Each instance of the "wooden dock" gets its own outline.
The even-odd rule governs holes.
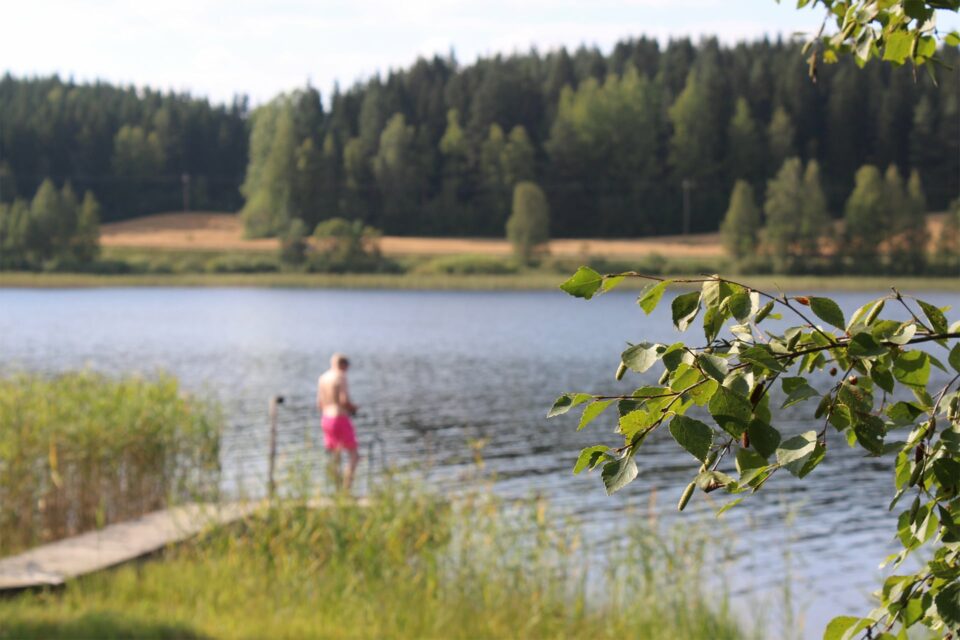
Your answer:
[[[168,546],[190,539],[209,527],[234,522],[266,507],[267,503],[251,501],[221,504],[192,504],[149,513],[134,520],[113,524],[100,529],[40,546],[17,555],[0,559],[0,592],[9,592],[37,588],[61,586],[71,579],[97,572],[152,554]],[[311,508],[328,508],[334,503],[328,499],[314,499],[307,504]],[[361,498],[355,503],[359,506],[368,506],[367,500]]]

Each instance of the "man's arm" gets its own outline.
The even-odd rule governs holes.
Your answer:
[[[354,415],[357,413],[358,407],[351,402],[348,391],[346,378],[343,378],[340,382],[339,388],[338,403],[340,406],[345,408],[350,415]]]

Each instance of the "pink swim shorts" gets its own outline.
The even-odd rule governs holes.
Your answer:
[[[341,449],[352,450],[357,450],[357,443],[354,428],[349,416],[343,415],[339,416],[322,416],[321,425],[324,436],[324,444],[327,450],[337,450]]]

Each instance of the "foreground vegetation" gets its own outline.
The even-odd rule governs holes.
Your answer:
[[[34,594],[0,602],[0,638],[114,637],[193,638],[301,638],[305,637],[430,638],[524,637],[529,638],[611,637],[716,639],[745,637],[728,608],[725,590],[707,592],[708,545],[695,528],[671,537],[642,526],[624,531],[623,541],[604,562],[591,558],[575,528],[551,516],[541,502],[505,504],[490,498],[472,497],[452,505],[395,480],[391,489],[374,493],[373,508],[359,508],[348,501],[323,512],[290,506],[264,512],[234,527],[215,530],[195,542],[168,552],[164,560],[80,580],[59,593]],[[602,593],[594,588],[601,577],[607,581]]]
[[[18,375],[0,379],[0,555],[114,522],[132,518],[166,505],[171,499],[192,497],[205,489],[205,481],[217,474],[219,456],[219,417],[213,408],[183,396],[176,380],[163,376],[150,380],[139,378],[111,380],[87,371],[48,378],[32,375]]]

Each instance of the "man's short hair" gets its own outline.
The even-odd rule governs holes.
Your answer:
[[[349,366],[349,360],[344,354],[340,353],[335,353],[331,358],[331,365],[335,367],[344,367]]]

